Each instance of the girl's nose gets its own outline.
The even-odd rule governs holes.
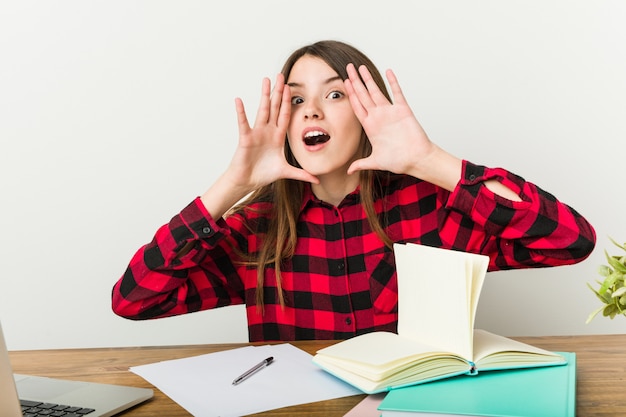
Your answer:
[[[305,110],[304,115],[306,119],[318,119],[322,117],[322,113],[321,108],[318,103],[314,102],[313,100],[309,100],[307,103]]]

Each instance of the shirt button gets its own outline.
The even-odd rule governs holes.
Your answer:
[[[339,270],[343,270],[345,268],[345,264],[344,262],[340,262],[337,266],[338,271]]]
[[[203,227],[202,232],[207,235],[211,233],[211,228],[207,226],[205,227]]]
[[[352,324],[352,320],[349,316],[345,321],[346,325],[350,325]]]
[[[472,174],[469,176],[469,180],[472,181],[474,181],[476,179],[476,175]]]

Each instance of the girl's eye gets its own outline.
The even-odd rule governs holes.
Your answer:
[[[328,96],[328,98],[333,99],[338,99],[343,97],[344,95],[344,94],[338,91],[332,91]]]
[[[292,105],[301,104],[303,101],[302,97],[292,97],[291,102]]]

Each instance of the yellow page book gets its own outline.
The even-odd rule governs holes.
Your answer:
[[[395,244],[394,248],[398,278],[399,308],[398,334],[386,332],[375,332],[354,337],[318,351],[312,360],[320,367],[367,393],[377,393],[393,388],[421,383],[462,374],[472,374],[479,371],[565,364],[566,360],[560,355],[481,330],[474,330],[475,314],[488,263],[486,256],[413,244]]]

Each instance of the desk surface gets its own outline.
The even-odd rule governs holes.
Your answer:
[[[19,373],[154,388],[140,377],[128,371],[129,367],[161,361],[199,355],[244,346],[240,344],[216,344],[212,345],[157,347],[52,350],[34,351],[12,351],[10,355],[14,372]],[[577,353],[577,415],[583,417],[626,415],[626,335],[522,337],[516,339],[546,349],[556,351],[572,351]],[[300,416],[341,417],[366,396],[358,395],[333,400],[284,408],[255,415],[294,417]],[[172,417],[189,415],[185,410],[155,388],[155,395],[153,399],[126,412],[123,416],[142,417],[160,415]],[[332,343],[328,341],[301,341],[292,344],[312,354],[317,350]]]

